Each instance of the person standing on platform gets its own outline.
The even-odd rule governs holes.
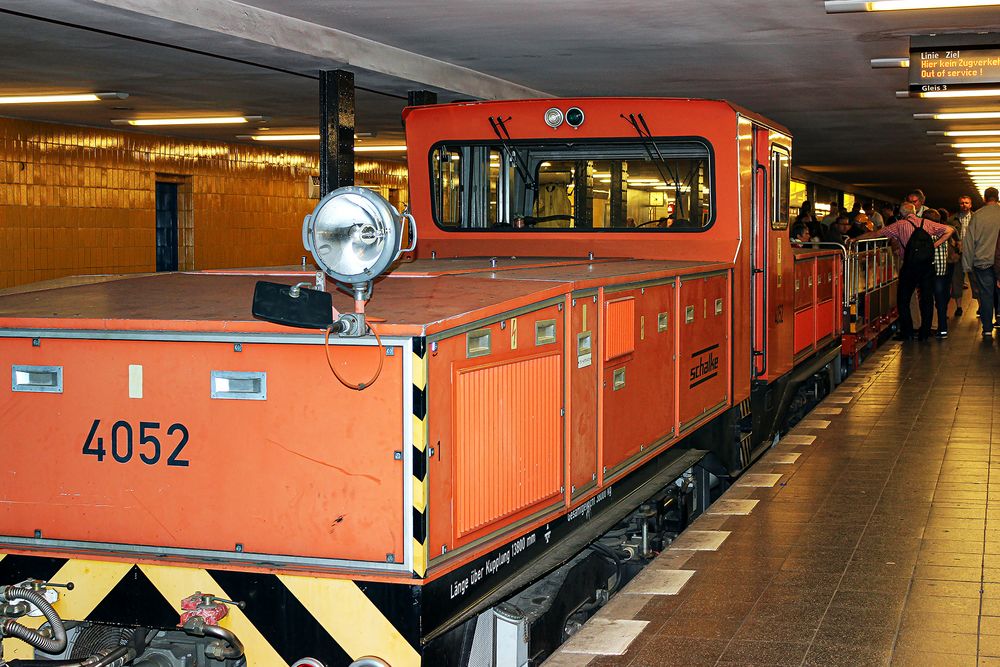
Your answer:
[[[884,225],[890,224],[897,219],[895,207],[889,204],[882,205],[882,216]]]
[[[922,217],[927,208],[925,205],[926,197],[921,189],[914,189],[907,195],[906,200],[909,203],[913,204],[916,210],[916,215],[918,218]],[[901,212],[901,217],[905,218],[907,216]]]
[[[822,234],[822,227],[812,210],[812,206],[810,200],[804,200],[800,208],[800,212],[796,219],[795,223],[804,225],[808,228],[810,236],[820,237]]]
[[[954,264],[949,263],[949,251],[956,236],[953,231],[952,237],[944,244],[935,247],[934,254],[935,281],[934,288],[934,299],[938,323],[937,338],[942,339],[948,336],[947,314],[948,306],[951,296],[952,273],[955,268]],[[924,219],[939,222],[948,218],[946,211],[928,208],[924,215]]]
[[[851,210],[848,215],[849,221],[853,224],[857,218],[861,213],[861,203],[859,199],[855,199]]]
[[[859,234],[852,234],[852,226],[848,218],[847,214],[840,214],[835,222],[828,228],[824,232],[822,238],[823,242],[845,245],[849,239]]]
[[[919,340],[926,340],[930,335],[930,326],[933,315],[933,296],[935,272],[934,265],[934,247],[946,243],[953,233],[951,228],[940,223],[918,217],[915,205],[908,201],[899,206],[902,219],[880,229],[860,235],[857,240],[869,238],[889,238],[902,260],[897,285],[897,300],[901,328],[897,340],[912,340],[914,331],[913,320],[908,306],[915,291],[919,289],[920,321]],[[935,242],[930,237],[938,237]]]
[[[830,202],[830,213],[821,219],[821,224],[827,229],[835,228],[835,224],[840,214],[840,208],[838,202],[834,200]]]
[[[950,253],[949,262],[954,257],[957,263],[953,274],[952,295],[956,302],[955,317],[959,317],[963,314],[962,303],[962,296],[965,286],[966,274],[960,262],[965,234],[972,215],[972,201],[970,196],[964,195],[958,199],[958,212],[948,218],[948,224],[956,230],[955,249],[954,253]],[[975,295],[974,279],[972,275],[968,275],[971,284]]]
[[[985,205],[973,214],[966,229],[962,255],[963,269],[973,274],[979,301],[979,313],[982,324],[982,337],[991,339],[994,326],[997,288],[996,284],[997,280],[994,268],[998,235],[1000,235],[1000,198],[997,188],[991,187],[984,191]]]
[[[815,240],[821,240],[818,238],[814,239],[807,225],[803,223],[796,223],[792,226],[791,237],[791,241],[793,244],[808,245]]]
[[[885,222],[882,215],[878,212],[877,207],[874,202],[873,202],[866,207],[867,214],[875,230],[881,229],[885,224]]]

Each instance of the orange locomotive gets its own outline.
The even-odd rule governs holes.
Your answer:
[[[891,321],[891,258],[883,253],[861,282],[858,259],[836,250],[792,250],[787,233],[791,145],[790,133],[759,116],[721,101],[612,98],[473,103],[408,108],[405,113],[415,243],[385,276],[376,277],[400,252],[402,219],[376,197],[353,188],[322,201],[303,233],[325,275],[307,271],[221,271],[103,280],[0,297],[0,357],[11,367],[12,387],[0,410],[4,475],[0,495],[0,583],[23,584],[0,592],[15,601],[25,589],[51,599],[31,602],[39,617],[9,614],[3,652],[11,665],[44,653],[74,660],[96,655],[94,664],[226,665],[464,664],[483,651],[504,664],[530,664],[543,658],[612,585],[635,573],[624,562],[649,557],[651,541],[693,469],[728,480],[768,446],[793,412],[837,381],[844,312],[857,327],[859,294],[880,306],[860,314],[880,331]],[[330,277],[354,297],[322,284]],[[844,266],[856,274],[845,292]]]

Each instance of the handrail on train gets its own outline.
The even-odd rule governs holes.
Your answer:
[[[896,253],[887,238],[874,238],[853,241],[847,251],[848,262],[845,280],[848,289],[844,290],[845,300],[845,307],[857,299],[859,294],[872,290],[890,282],[898,277],[898,270]],[[879,282],[873,269],[878,267],[880,260],[884,260],[889,269],[888,273]],[[859,282],[863,266],[865,283],[862,287]]]
[[[818,241],[805,243],[792,240],[793,247],[808,249],[821,249],[825,248],[839,250],[842,262],[842,273],[846,274],[846,268],[848,264],[848,255],[847,250],[842,243]],[[844,309],[848,306],[847,296],[847,291],[843,289],[844,297]]]
[[[859,294],[880,285],[867,286],[867,277],[873,275],[871,268],[877,265],[879,253],[888,256],[891,276],[885,283],[898,277],[898,270],[895,253],[887,238],[874,238],[851,241],[846,248],[844,244],[833,242],[812,242],[804,243],[793,241],[793,247],[819,249],[825,248],[838,250],[841,256],[844,279],[843,300],[843,306],[845,310],[849,308],[852,302],[856,302]],[[865,289],[860,289],[856,282],[860,273],[862,258],[864,263],[866,282]]]

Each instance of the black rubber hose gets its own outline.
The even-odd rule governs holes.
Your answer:
[[[2,634],[20,639],[45,653],[54,654],[64,651],[67,644],[67,636],[65,628],[61,619],[46,599],[38,592],[17,586],[8,586],[3,589],[3,596],[7,601],[22,600],[32,604],[40,610],[50,624],[53,637],[44,637],[39,631],[22,625],[10,618],[2,623]]]
[[[115,667],[128,664],[135,656],[135,650],[127,645],[115,649],[105,656],[93,655],[82,659],[60,660],[27,660],[15,659],[5,664],[11,667]]]

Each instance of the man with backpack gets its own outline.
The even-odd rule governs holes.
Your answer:
[[[855,240],[870,238],[888,238],[895,241],[894,246],[902,259],[897,286],[897,307],[899,311],[900,329],[897,339],[912,340],[914,329],[909,305],[915,290],[919,289],[920,323],[919,340],[926,340],[930,335],[930,326],[933,314],[933,300],[935,276],[934,259],[934,248],[947,242],[954,230],[950,227],[934,221],[917,217],[915,203],[905,202],[900,207],[901,219],[880,229],[863,234]]]

